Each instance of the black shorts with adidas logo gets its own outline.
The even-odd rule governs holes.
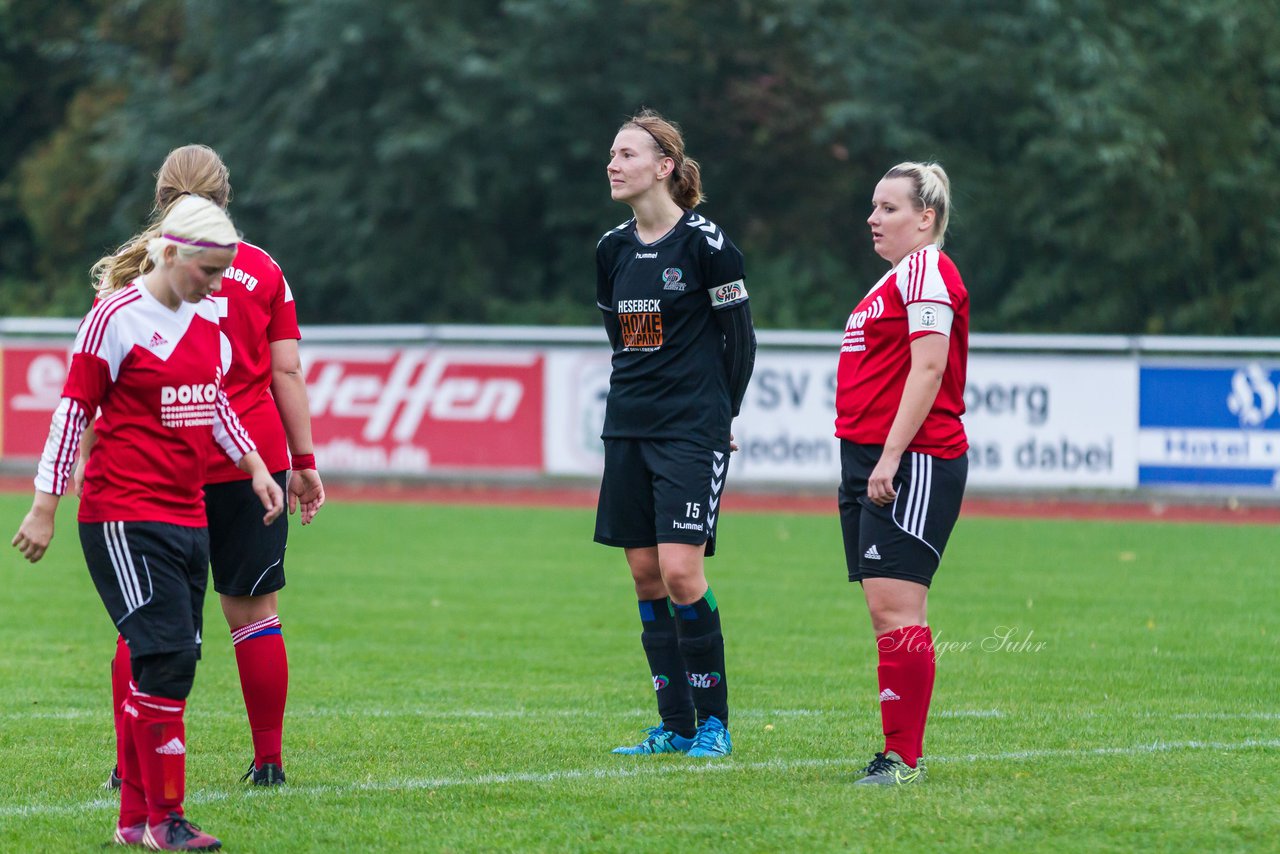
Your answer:
[[[207,528],[156,522],[79,523],[80,538],[89,573],[113,623],[127,641],[132,654],[138,656],[193,650],[200,657],[202,618],[209,568],[209,540]]]
[[[839,490],[839,506],[849,580],[853,582],[875,577],[898,578],[929,586],[958,516],[967,478],[968,463],[967,454],[950,460],[909,450],[902,458],[894,485],[896,498],[889,506],[880,507],[867,498],[867,481],[882,453],[882,446],[858,444],[841,439],[841,482]]]

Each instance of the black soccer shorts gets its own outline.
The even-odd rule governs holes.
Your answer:
[[[839,507],[849,581],[854,582],[876,577],[904,579],[929,587],[958,516],[967,478],[968,460],[966,454],[951,460],[912,451],[903,455],[894,484],[896,498],[890,505],[881,507],[867,498],[867,481],[881,455],[882,446],[863,445],[841,440],[842,477],[839,492]]]
[[[223,483],[205,485],[204,492],[209,534],[214,589],[220,594],[232,596],[255,596],[277,591],[285,586],[284,561],[288,531],[288,513],[283,511],[271,525],[264,526],[262,520],[265,510],[253,490],[251,480],[239,480]],[[286,472],[281,471],[273,475],[288,501]]]
[[[90,575],[117,630],[125,637],[134,656],[194,650],[198,658],[201,644],[202,614],[208,576],[209,554],[207,529],[154,522],[79,523],[80,538]]]
[[[729,459],[729,447],[714,451],[685,440],[606,439],[604,472],[599,498],[594,540],[603,544],[626,548],[653,547],[660,543],[706,544],[705,556],[711,557],[715,553],[717,523]]]

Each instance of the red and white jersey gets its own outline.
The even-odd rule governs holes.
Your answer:
[[[969,449],[961,417],[965,409],[963,395],[966,380],[969,327],[969,301],[967,291],[952,260],[932,244],[909,255],[879,281],[857,305],[847,323],[838,364],[836,398],[836,436],[859,444],[884,445],[900,404],[911,363],[910,342],[923,335],[942,334],[949,337],[949,353],[941,385],[931,409],[907,450],[950,459],[964,454]]]
[[[280,268],[267,252],[242,240],[233,263],[224,273],[220,292],[212,297],[219,310],[221,331],[230,344],[231,360],[223,381],[227,395],[241,422],[253,438],[270,472],[289,470],[290,460],[283,424],[270,391],[272,372],[270,345],[274,341],[300,338],[295,305],[290,289]],[[207,482],[216,483],[249,478],[210,443]]]
[[[197,304],[181,303],[176,311],[161,304],[138,281],[95,305],[79,328],[61,401],[55,413],[35,482],[37,490],[60,495],[67,491],[81,436],[93,412],[99,411],[78,517],[81,522],[144,521],[199,527],[207,525],[202,491],[211,432],[227,456],[237,461],[256,447],[240,423],[221,387],[224,357],[215,304],[207,299]]]

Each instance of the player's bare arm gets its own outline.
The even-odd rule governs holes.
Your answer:
[[[270,343],[272,370],[271,391],[281,418],[290,451],[294,458],[307,457],[314,461],[309,403],[296,339],[283,339]],[[308,525],[325,503],[325,494],[322,481],[315,466],[298,466],[296,462],[288,481],[289,514],[294,514],[301,507],[301,524]]]
[[[30,510],[24,518],[11,542],[27,560],[33,563],[37,562],[43,557],[53,537],[56,511],[60,496],[37,490]]]

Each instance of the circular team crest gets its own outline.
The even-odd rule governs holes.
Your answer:
[[[664,270],[662,274],[662,278],[664,285],[664,290],[672,290],[681,291],[685,290],[686,283],[682,281],[683,272],[681,268],[672,267]]]

